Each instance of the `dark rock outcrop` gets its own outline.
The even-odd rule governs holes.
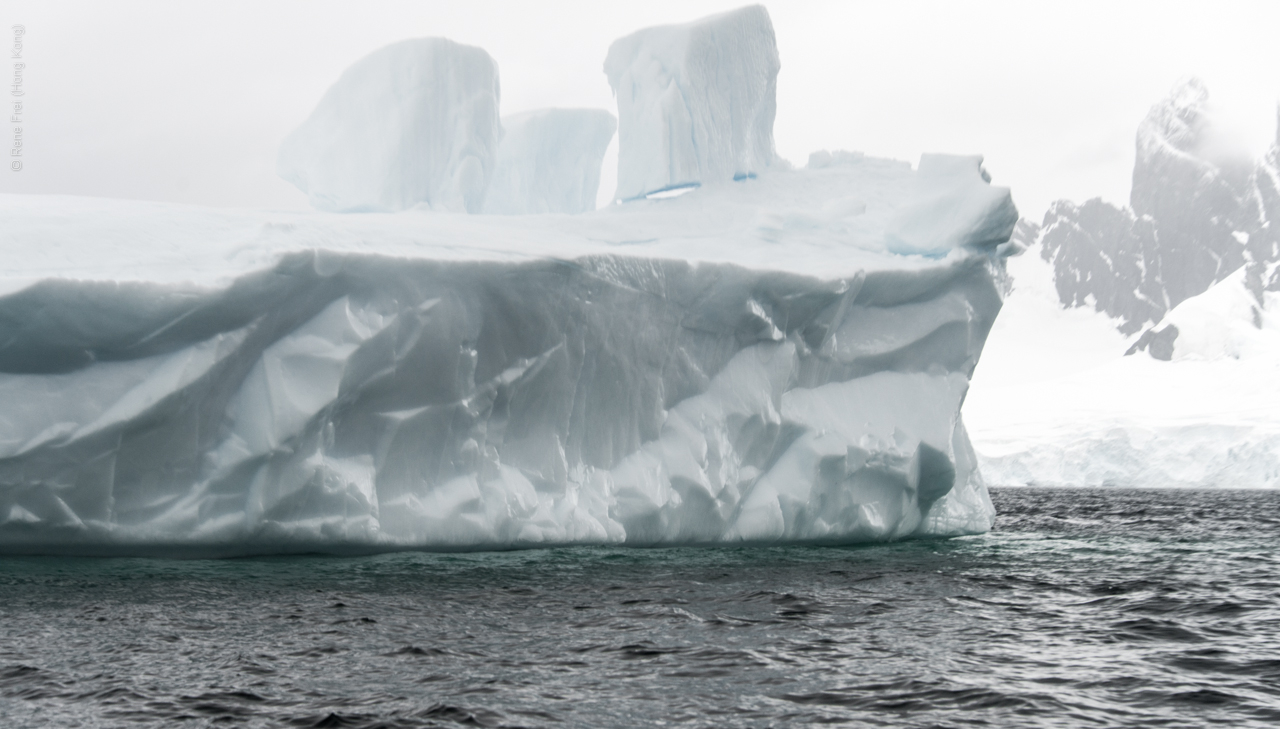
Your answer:
[[[1213,123],[1208,107],[1208,92],[1199,80],[1189,79],[1176,86],[1168,97],[1153,107],[1138,129],[1130,206],[1120,208],[1096,198],[1081,204],[1061,200],[1052,204],[1040,229],[1041,255],[1053,265],[1057,292],[1064,307],[1090,306],[1118,320],[1117,329],[1128,335],[1156,325],[1176,304],[1201,293],[1242,266],[1248,266],[1246,280],[1260,304],[1263,290],[1280,290],[1280,229],[1271,223],[1280,218],[1280,140],[1258,161],[1234,149],[1229,140]],[[1152,338],[1149,351],[1164,350]],[[1136,343],[1134,351],[1149,349]]]

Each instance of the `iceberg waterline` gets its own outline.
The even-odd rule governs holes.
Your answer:
[[[3,197],[3,246],[31,251],[7,272],[10,292],[0,298],[0,393],[0,548],[7,552],[257,552],[499,547],[612,542],[639,544],[855,541],[972,533],[988,529],[993,513],[959,414],[967,384],[1001,302],[1002,252],[1016,216],[1007,193],[985,185],[976,158],[935,165],[925,186],[907,165],[846,155],[841,163],[700,188],[677,199],[638,202],[578,216],[268,214],[62,198]],[[907,239],[941,241],[927,256],[896,249]],[[902,211],[913,211],[907,236]]]

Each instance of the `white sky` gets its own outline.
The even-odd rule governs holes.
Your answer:
[[[175,201],[210,205],[305,209],[305,196],[274,175],[278,142],[303,120],[342,69],[385,44],[412,37],[443,36],[486,49],[500,64],[503,114],[546,106],[616,107],[600,66],[612,40],[644,26],[688,20],[744,3],[707,0],[620,2],[371,1],[67,2],[52,0],[0,0],[6,58],[14,23],[25,25],[25,170],[0,170],[0,192],[72,194]],[[775,138],[779,154],[801,165],[815,149],[848,149],[914,161],[925,151],[984,154],[995,183],[1010,186],[1023,214],[1038,220],[1049,202],[1056,198],[1127,200],[1136,125],[1181,76],[1196,74],[1206,81],[1219,108],[1247,143],[1259,151],[1274,138],[1280,79],[1280,3],[1140,1],[995,2],[785,0],[769,2],[781,56]],[[606,159],[602,198],[614,188],[616,162]]]

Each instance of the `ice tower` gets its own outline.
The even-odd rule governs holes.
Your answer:
[[[398,211],[417,206],[446,211],[479,212],[493,171],[500,137],[498,66],[484,50],[441,38],[407,40],[376,51],[350,67],[327,92],[309,118],[282,143],[278,159],[278,174],[308,194],[312,206],[325,211]]]
[[[647,28],[613,42],[603,65],[617,100],[619,116],[619,156],[617,197],[625,200],[668,189],[754,177],[774,163],[773,123],[776,111],[776,79],[780,65],[772,23],[766,9],[758,4],[684,24]]]

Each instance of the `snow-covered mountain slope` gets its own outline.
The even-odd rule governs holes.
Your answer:
[[[984,476],[989,484],[1154,487],[1280,487],[1280,345],[1280,294],[1265,291],[1261,306],[1249,288],[1243,266],[1200,295],[1185,299],[1151,329],[1168,333],[1169,356],[1143,350],[1124,356],[1140,337],[1120,335],[1115,321],[1089,307],[1062,307],[1052,269],[1034,245],[1025,254],[1007,261],[1013,287],[989,338],[963,410]]]
[[[1274,222],[1280,215],[1280,142],[1259,160],[1249,159],[1215,123],[1204,84],[1189,78],[1154,106],[1138,129],[1130,207],[1119,208],[1099,200],[1053,203],[1040,226],[1021,221],[1013,240],[1029,252],[1009,262],[1013,290],[991,336],[964,409],[985,475],[994,484],[1244,487],[1280,486],[1280,362],[1275,313],[1280,307],[1280,247]]]
[[[1275,144],[1260,161],[1237,149],[1213,121],[1206,87],[1193,78],[1176,85],[1169,97],[1154,105],[1136,134],[1136,157],[1129,207],[1119,208],[1096,198],[1079,205],[1065,200],[1054,203],[1043,219],[1040,254],[1053,263],[1058,298],[1066,306],[1093,308],[1113,318],[1122,333],[1130,334],[1151,326],[1182,301],[1202,293],[1246,264],[1249,287],[1260,298],[1264,290],[1280,291],[1280,247],[1273,221],[1280,217],[1280,181],[1276,164],[1280,150]]]
[[[968,382],[1001,303],[1004,243],[1017,217],[1007,191],[986,185],[977,158],[931,158],[918,174],[905,164],[840,153],[825,166],[703,186],[681,197],[618,205],[583,215],[487,216],[410,211],[398,214],[267,213],[56,197],[0,196],[0,278],[0,550],[7,552],[227,553],[489,547],[606,542],[637,544],[872,540],[971,533],[989,529],[993,512],[959,413]]]

